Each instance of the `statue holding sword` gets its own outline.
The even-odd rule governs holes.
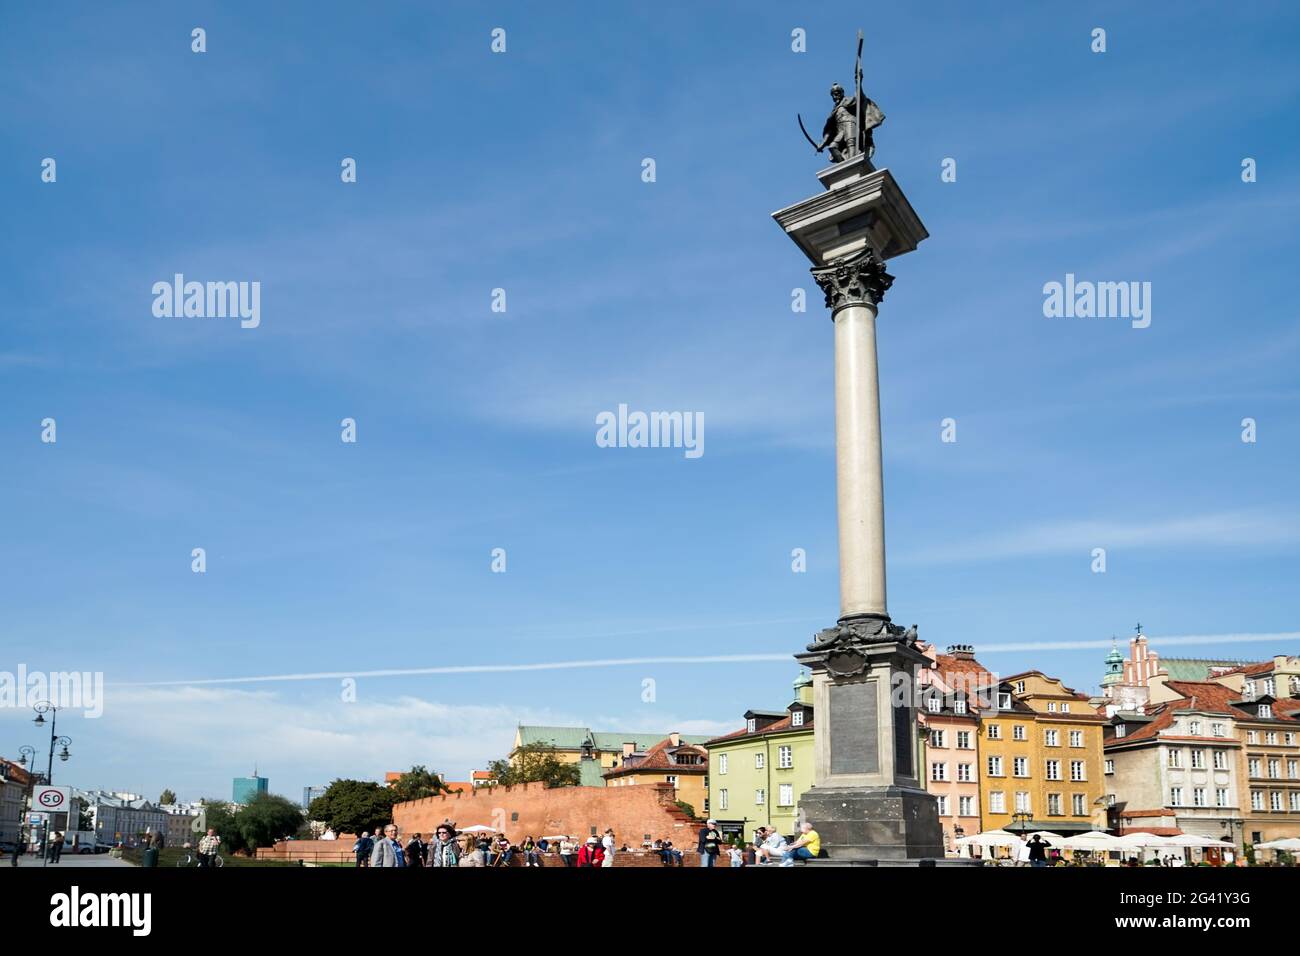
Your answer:
[[[799,115],[799,124],[809,142],[819,153],[829,149],[832,163],[837,163],[865,154],[869,161],[874,153],[872,131],[884,121],[884,115],[877,105],[862,93],[862,57],[863,35],[859,30],[855,76],[855,97],[848,99],[843,88],[837,83],[832,85],[831,91],[834,107],[824,126],[821,143],[812,139]]]

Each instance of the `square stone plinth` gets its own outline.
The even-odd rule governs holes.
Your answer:
[[[894,861],[944,858],[942,830],[937,813],[937,799],[925,791],[902,787],[856,788],[813,788],[804,793],[800,801],[800,813],[820,835],[823,849],[831,860],[867,860]]]

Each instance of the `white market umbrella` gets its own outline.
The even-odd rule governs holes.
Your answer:
[[[1205,848],[1210,847],[1229,847],[1233,845],[1214,838],[1193,834],[1182,834],[1169,837],[1167,845],[1172,846]]]
[[[1300,838],[1284,838],[1254,844],[1254,849],[1261,849],[1284,850],[1292,852],[1300,851]]]
[[[1016,835],[1004,830],[993,830],[960,838],[955,842],[959,846],[977,846],[986,847],[1015,845],[1019,840]]]
[[[1117,848],[1135,848],[1169,846],[1169,838],[1146,832],[1134,832],[1117,837]]]
[[[483,825],[475,825],[459,829],[458,833],[497,833],[496,829],[494,828]]]
[[[1099,831],[1088,831],[1083,833],[1071,835],[1059,840],[1058,845],[1066,849],[1100,851],[1120,849],[1124,846],[1119,839],[1109,834]]]
[[[568,835],[559,834],[555,835],[548,835],[541,838],[549,841],[564,840],[568,840],[572,838]]]

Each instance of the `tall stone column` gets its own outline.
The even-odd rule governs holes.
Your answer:
[[[914,692],[917,669],[926,660],[916,647],[917,632],[891,623],[887,608],[882,449],[876,333],[878,309],[893,280],[884,267],[885,260],[912,250],[928,235],[888,170],[876,170],[864,155],[819,172],[826,191],[773,214],[775,219],[812,261],[812,276],[824,292],[834,329],[837,495],[840,565],[840,615],[836,625],[822,630],[796,659],[812,671],[814,692],[814,786],[800,798],[800,815],[814,825],[831,860],[850,863],[903,864],[944,857],[936,799],[925,791],[920,763]]]
[[[863,617],[887,617],[884,521],[883,468],[875,326],[879,302],[893,280],[870,247],[827,268],[813,270],[814,279],[823,290],[834,326],[837,498],[840,574],[841,620]]]

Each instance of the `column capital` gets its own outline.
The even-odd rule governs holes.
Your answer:
[[[836,259],[826,266],[813,268],[810,273],[824,293],[826,306],[833,314],[845,307],[856,305],[869,305],[876,308],[895,278],[886,272],[884,262],[869,245],[859,252]]]

